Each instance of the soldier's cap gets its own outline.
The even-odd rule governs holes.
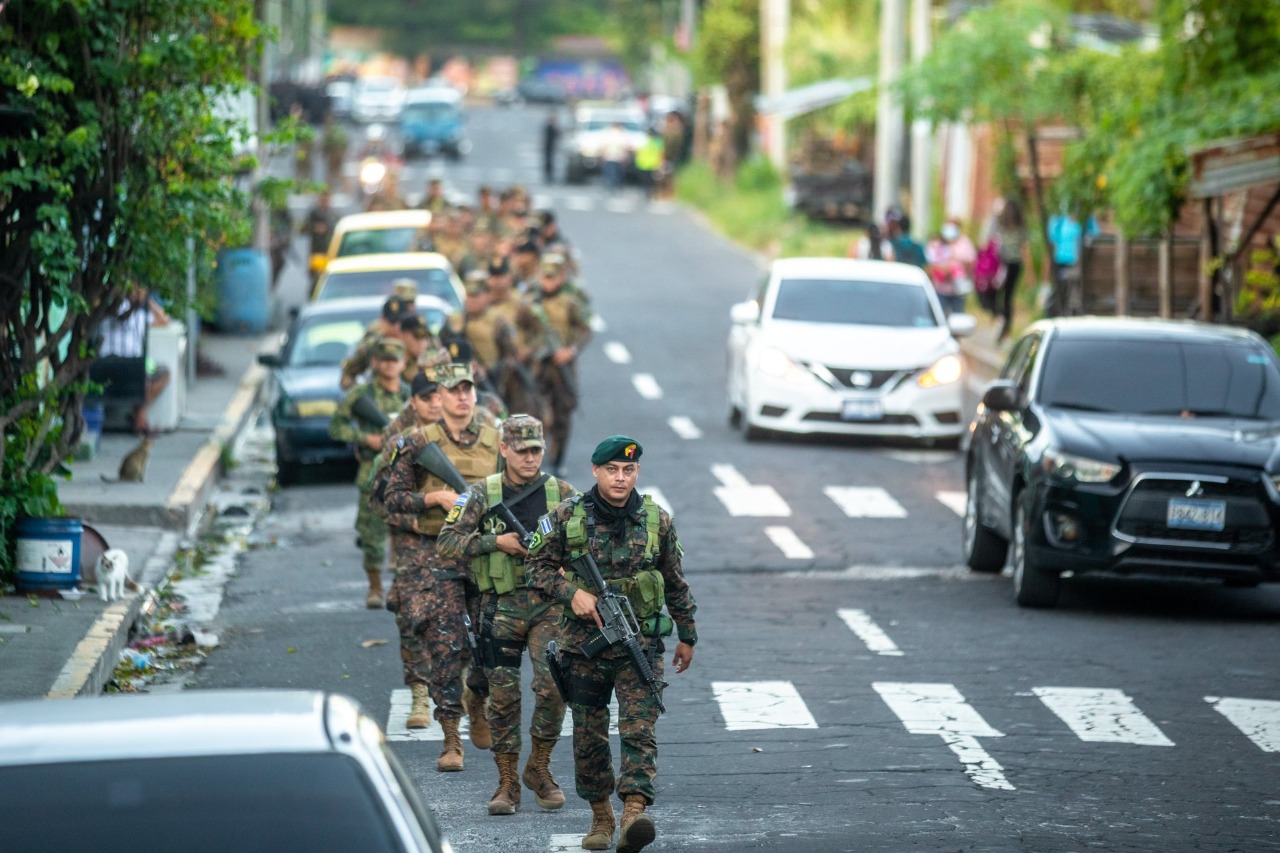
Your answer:
[[[509,264],[506,258],[502,257],[490,261],[488,268],[488,276],[503,276],[510,273],[510,269]]]
[[[383,318],[389,321],[398,321],[408,313],[412,313],[415,309],[413,302],[396,295],[393,295],[384,302],[382,309],[382,314]]]
[[[556,253],[549,253],[542,256],[541,263],[541,268],[543,272],[559,272],[565,265],[565,259],[564,255]]]
[[[411,392],[414,397],[426,397],[438,390],[439,384],[435,378],[434,371],[424,370],[415,375],[411,383]]]
[[[550,210],[544,209],[538,212],[539,221],[544,225],[552,224],[557,221],[555,213]]]
[[[527,414],[513,414],[505,420],[502,427],[502,442],[513,450],[518,451],[533,447],[541,448],[545,447],[543,424],[539,420]]]
[[[541,252],[538,245],[533,239],[528,239],[518,244],[515,249],[515,252],[520,253],[528,253],[537,255]]]
[[[404,347],[402,342],[398,339],[387,337],[382,337],[378,341],[374,349],[373,358],[380,360],[400,360],[404,358]]]
[[[410,334],[419,339],[425,339],[429,337],[431,333],[425,319],[421,315],[414,313],[403,317],[400,321],[399,328],[403,333]]]
[[[600,442],[596,447],[591,456],[591,463],[597,466],[606,464],[613,461],[638,462],[644,449],[635,439],[622,435],[613,435]]]
[[[468,340],[464,338],[457,338],[450,341],[447,346],[450,361],[461,363],[470,364],[474,358],[474,349]]]
[[[480,269],[476,269],[469,272],[466,277],[465,288],[466,295],[476,295],[483,294],[488,292],[488,274],[486,270]]]
[[[439,385],[447,389],[452,389],[465,382],[474,385],[474,377],[469,363],[450,362],[436,366],[433,371],[435,378]]]
[[[392,291],[393,295],[409,302],[415,300],[418,293],[418,284],[416,280],[406,277],[396,278],[392,283]]]

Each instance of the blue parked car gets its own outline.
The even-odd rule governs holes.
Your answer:
[[[402,112],[401,121],[401,137],[405,156],[442,154],[457,161],[471,151],[471,142],[467,134],[461,98],[452,88],[434,87],[427,90],[412,93]]]

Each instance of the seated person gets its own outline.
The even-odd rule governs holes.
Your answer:
[[[134,285],[121,304],[115,317],[104,320],[100,329],[100,343],[98,353],[100,357],[112,356],[130,358],[144,357],[147,331],[150,325],[163,326],[169,324],[169,317],[162,307],[141,288]],[[168,369],[158,365],[148,356],[146,360],[146,388],[144,401],[135,407],[132,413],[134,430],[141,434],[149,433],[151,429],[146,412],[167,386],[170,378]]]

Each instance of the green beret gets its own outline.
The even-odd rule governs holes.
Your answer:
[[[590,458],[593,465],[603,465],[612,461],[638,462],[643,452],[642,446],[635,440],[629,437],[621,435],[614,435],[605,439],[598,444]]]

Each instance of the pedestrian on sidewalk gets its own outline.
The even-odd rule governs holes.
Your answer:
[[[129,286],[115,316],[105,318],[99,328],[98,358],[116,358],[143,359],[146,376],[144,398],[131,412],[133,430],[139,434],[149,434],[151,430],[148,414],[149,408],[166,388],[171,378],[168,368],[155,362],[146,352],[148,329],[152,326],[167,326],[170,321],[169,316],[156,300],[143,288],[135,284]]]
[[[998,200],[992,235],[996,243],[1003,271],[999,303],[1002,323],[996,340],[1003,341],[1011,334],[1015,292],[1022,272],[1023,256],[1027,241],[1027,231],[1021,207],[1016,199],[1007,199],[1002,203]]]

